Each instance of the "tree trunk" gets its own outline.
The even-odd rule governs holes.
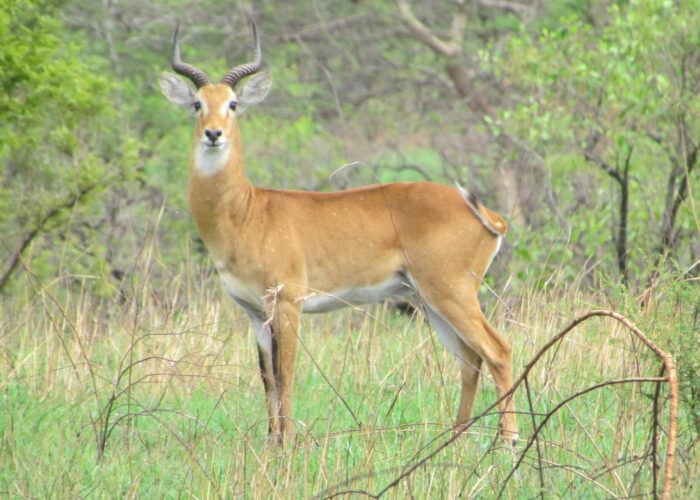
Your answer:
[[[483,115],[493,115],[493,110],[487,102],[475,89],[470,76],[462,60],[458,59],[453,59],[446,64],[446,71],[459,97],[466,100],[469,107],[478,114]]]
[[[622,278],[622,283],[627,287],[629,283],[628,266],[627,234],[629,211],[629,180],[628,169],[626,167],[620,183],[620,218],[617,236],[616,247],[618,264],[618,268]]]

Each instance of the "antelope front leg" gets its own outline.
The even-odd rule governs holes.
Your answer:
[[[277,439],[281,436],[278,423],[279,403],[279,396],[273,369],[272,356],[272,339],[270,322],[264,322],[262,316],[255,312],[246,311],[250,318],[256,338],[260,373],[266,397],[268,412],[268,434],[273,439]]]
[[[271,415],[271,432],[280,442],[295,432],[292,417],[292,392],[299,327],[300,309],[294,302],[277,296],[271,308],[270,314],[271,334],[271,353],[274,382],[278,399],[278,404],[275,415]]]
[[[266,350],[258,343],[258,355],[260,371],[266,397],[268,409],[268,433],[270,437],[280,436],[277,417],[279,405],[279,399],[272,369],[272,358],[270,352],[264,351]]]

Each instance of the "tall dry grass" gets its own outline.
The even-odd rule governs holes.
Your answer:
[[[459,389],[457,367],[419,312],[410,318],[385,305],[303,318],[295,390],[296,438],[282,449],[268,444],[266,413],[253,336],[245,315],[224,296],[211,269],[198,263],[192,251],[176,271],[163,264],[153,240],[144,244],[124,285],[117,289],[103,276],[68,277],[42,284],[25,268],[28,286],[1,304],[0,393],[3,399],[0,492],[12,496],[166,496],[284,498],[381,493],[394,497],[533,497],[545,486],[544,496],[628,497],[652,493],[650,445],[653,385],[633,384],[607,387],[570,402],[554,415],[512,479],[503,484],[523,448],[509,449],[497,437],[498,414],[491,412],[451,445],[435,453],[451,436]],[[530,403],[522,390],[516,396],[524,442],[545,413],[569,395],[601,381],[636,376],[658,376],[658,364],[619,324],[604,319],[586,322],[543,357],[530,376]],[[485,292],[488,316],[513,344],[515,376],[545,342],[574,317],[592,308],[619,306],[617,295],[585,292],[577,279],[568,285],[553,284],[542,289],[521,282],[518,300],[498,300]],[[686,427],[677,468],[677,492],[690,494],[698,477],[698,460]],[[485,372],[475,411],[479,412],[496,399],[492,379]],[[674,334],[673,316],[647,333],[654,339]],[[432,453],[436,454],[411,474],[387,489],[409,466]]]

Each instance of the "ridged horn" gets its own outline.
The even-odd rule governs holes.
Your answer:
[[[220,83],[224,83],[228,85],[232,88],[243,78],[259,71],[262,67],[263,63],[261,47],[260,41],[255,23],[251,20],[254,42],[254,50],[253,61],[233,67],[222,79]]]
[[[187,63],[182,62],[180,52],[180,47],[178,38],[179,32],[179,22],[176,26],[173,38],[173,50],[171,66],[174,71],[190,79],[195,85],[198,88],[208,84],[209,80],[206,74],[201,70]]]

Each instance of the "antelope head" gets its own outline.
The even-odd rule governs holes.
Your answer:
[[[254,43],[254,55],[252,61],[234,67],[221,79],[220,83],[210,83],[209,79],[203,71],[181,60],[179,37],[179,25],[175,28],[171,66],[174,71],[190,80],[196,88],[191,88],[186,81],[171,73],[162,72],[159,80],[162,91],[170,101],[191,111],[195,116],[195,133],[194,148],[202,161],[196,163],[204,174],[214,173],[224,164],[232,147],[240,156],[240,134],[237,123],[237,118],[248,106],[258,103],[264,99],[269,91],[272,77],[266,72],[259,73],[263,65],[260,41],[255,24],[252,23]],[[251,76],[242,85],[238,84],[247,76]]]

